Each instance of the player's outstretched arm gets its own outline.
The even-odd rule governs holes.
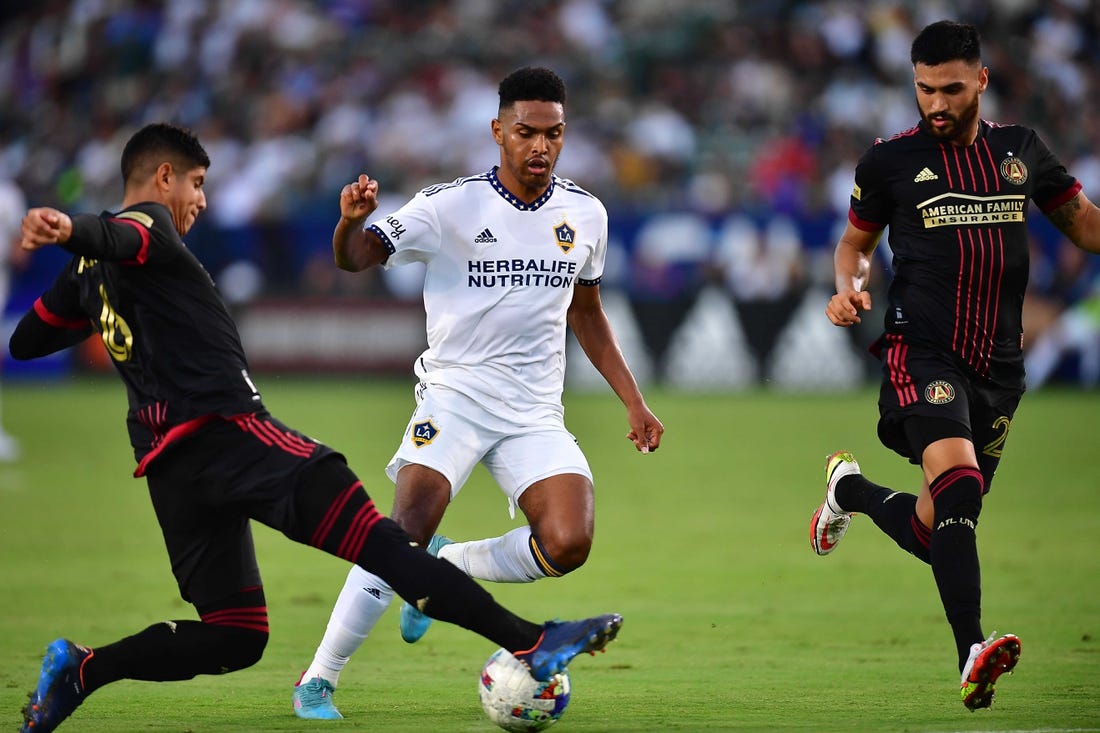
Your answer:
[[[1048,218],[1059,229],[1078,247],[1089,252],[1100,254],[1100,209],[1087,198],[1083,192],[1079,192],[1076,196],[1047,214]]]
[[[357,180],[343,187],[339,200],[341,215],[333,233],[333,247],[335,263],[340,268],[347,271],[358,272],[385,261],[388,254],[384,245],[377,236],[363,228],[364,221],[378,206],[378,182],[369,178],[366,174],[360,174]]]
[[[623,355],[601,303],[598,286],[577,285],[574,290],[574,294],[567,315],[568,322],[584,352],[626,407],[630,430],[626,437],[634,443],[639,452],[648,453],[659,448],[664,429],[663,425],[647,406],[635,379]]]

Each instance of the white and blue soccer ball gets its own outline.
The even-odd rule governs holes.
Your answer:
[[[565,711],[570,699],[570,679],[567,672],[560,673],[547,681],[537,681],[530,674],[526,666],[517,660],[506,650],[502,648],[491,654],[480,673],[479,693],[482,706],[489,719],[503,729],[516,732],[545,730],[557,722]]]

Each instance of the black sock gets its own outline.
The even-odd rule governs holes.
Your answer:
[[[342,460],[326,460],[313,465],[301,476],[295,502],[295,523],[285,531],[289,537],[355,563],[386,581],[400,597],[433,618],[458,625],[479,634],[510,651],[526,650],[535,645],[542,634],[542,627],[518,617],[497,603],[487,591],[451,563],[433,557],[411,543],[409,535],[392,520],[379,512],[359,481]]]
[[[93,655],[84,666],[82,681],[86,694],[104,685],[122,679],[157,681],[188,680],[200,674],[221,674],[248,666],[258,660],[267,641],[267,632],[211,624],[190,620],[179,620],[157,623],[136,634],[93,650]]]
[[[899,547],[925,562],[930,562],[929,551],[930,532],[916,516],[915,509],[917,497],[912,494],[894,491],[870,481],[860,474],[852,474],[841,478],[837,483],[834,496],[841,508],[847,511],[867,514],[881,530],[897,543]]]
[[[415,606],[423,601],[422,611],[432,618],[455,624],[479,634],[510,651],[523,651],[535,645],[541,635],[542,627],[517,616],[498,604],[486,590],[451,563],[432,557],[421,549],[411,545],[407,534],[390,518],[383,518],[374,525],[367,536],[359,560],[360,566],[384,579],[399,596]]]
[[[952,629],[958,651],[960,672],[968,657],[971,644],[984,640],[981,628],[981,588],[980,567],[975,534],[978,516],[980,512],[983,481],[981,473],[975,468],[959,466],[946,471],[929,485],[935,507],[935,519],[930,546],[931,565],[946,615]]]

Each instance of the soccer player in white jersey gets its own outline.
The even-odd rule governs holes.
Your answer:
[[[622,354],[600,301],[599,286],[607,245],[607,213],[599,199],[553,172],[565,136],[565,86],[550,69],[526,67],[513,72],[499,84],[499,114],[490,127],[500,150],[500,164],[483,173],[426,188],[396,212],[369,220],[378,205],[378,182],[364,175],[343,188],[333,242],[336,265],[351,272],[421,261],[427,266],[424,287],[428,349],[416,360],[416,408],[386,473],[396,482],[392,517],[417,541],[477,579],[501,582],[526,582],[563,575],[583,565],[590,553],[594,528],[593,480],[587,460],[564,424],[563,392],[567,324],[587,355],[627,408],[628,437],[642,454],[658,449],[664,427],[647,405]],[[387,608],[394,592],[379,578],[357,568],[348,575],[313,661],[293,690],[294,711],[301,718],[334,719],[342,717],[332,701],[339,673]],[[508,496],[510,512],[519,506],[529,524],[496,538],[456,543],[435,533],[447,507],[480,461]],[[401,636],[412,643],[425,633],[431,620],[406,603],[401,610]]]

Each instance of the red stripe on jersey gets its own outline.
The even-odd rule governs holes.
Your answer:
[[[992,246],[992,231],[978,229],[977,234],[981,249],[979,290],[978,294],[981,307],[981,328],[976,330],[976,336],[981,335],[981,342],[976,344],[976,352],[974,356],[973,367],[980,373],[984,373],[983,365],[987,362],[992,349],[994,324],[990,324],[990,315],[992,295],[994,284],[995,259]],[[981,287],[983,283],[986,289],[985,300],[981,299]]]
[[[1082,186],[1079,181],[1075,181],[1074,185],[1061,194],[1043,203],[1039,207],[1044,214],[1048,214],[1060,206],[1074,198],[1081,190]]]
[[[40,297],[33,303],[33,308],[36,314],[43,322],[52,327],[57,328],[74,329],[83,328],[89,325],[89,321],[85,318],[75,319],[69,319],[63,318],[48,310]]]
[[[991,172],[991,176],[995,185],[994,190],[999,192],[1001,188],[1000,183],[1000,177],[997,171],[997,166],[992,156],[992,152],[987,140],[983,138],[979,141],[986,154]],[[987,192],[989,187],[987,183]]]
[[[891,345],[888,351],[887,362],[888,374],[898,399],[899,405],[903,407],[917,400],[916,392],[911,375],[907,369],[905,361],[908,351],[908,345],[904,343],[901,336],[896,334],[887,334],[886,338],[890,341]]]
[[[108,220],[113,223],[130,225],[139,232],[142,244],[139,250],[132,260],[120,261],[120,264],[133,264],[144,265],[148,258],[148,253],[150,241],[149,230],[134,220],[113,218]]]
[[[978,279],[978,288],[975,290],[975,277],[976,263],[978,259],[973,230],[969,228],[966,232],[966,239],[968,243],[969,259],[964,259],[960,264],[967,272],[966,304],[964,317],[964,332],[960,356],[965,359],[973,366],[973,356],[977,341],[977,330],[976,315],[979,305],[980,297],[981,277],[979,272]]]
[[[947,176],[948,186],[949,189],[954,188],[954,182],[952,177],[950,164],[947,153],[947,146],[942,144],[941,145],[941,154],[942,154],[945,172]]]
[[[978,187],[977,184],[977,179],[975,174],[973,162],[971,158],[971,148],[963,148],[963,159],[967,166],[971,181],[972,188],[976,191]]]
[[[310,545],[321,549],[325,540],[335,524],[338,517],[350,499],[362,486],[361,482],[357,480],[341,493],[329,508],[310,540]]]
[[[956,231],[959,248],[959,264],[956,288],[955,315],[954,327],[952,341],[952,350],[957,353],[961,353],[960,341],[960,314],[962,307],[962,300],[964,292],[963,283],[965,257],[964,250],[964,242],[962,229],[957,229]],[[965,332],[961,337],[965,341]]]
[[[982,374],[988,374],[994,346],[992,337],[996,334],[999,315],[999,301],[1005,270],[1005,246],[1003,229],[991,230],[996,233],[996,242],[991,238],[990,245],[996,252],[998,256],[996,260],[998,264],[996,276],[991,278],[991,282],[996,284],[996,290],[991,296],[993,307],[992,319],[990,329],[990,342],[989,347],[982,370]]]
[[[885,225],[879,224],[862,219],[857,216],[853,209],[849,208],[848,218],[850,223],[857,228],[869,232],[877,232],[885,229]]]

